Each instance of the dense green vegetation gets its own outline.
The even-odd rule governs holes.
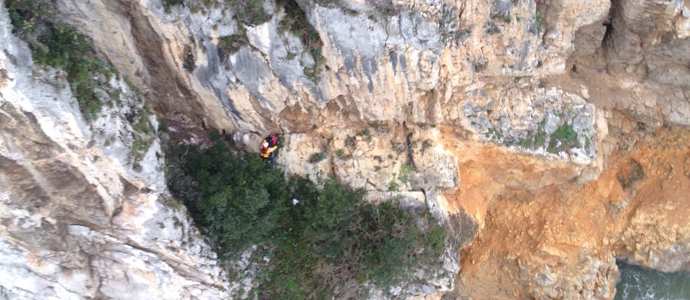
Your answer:
[[[67,73],[67,79],[74,94],[78,100],[81,111],[88,118],[101,109],[103,95],[95,90],[99,87],[103,87],[107,80],[117,72],[98,58],[92,53],[90,44],[84,35],[80,34],[72,27],[66,24],[53,23],[52,17],[51,2],[44,0],[31,1],[25,0],[7,0],[5,4],[8,10],[14,29],[14,33],[26,41],[32,51],[34,62],[41,65],[62,69]]]
[[[285,178],[284,174],[259,158],[256,154],[234,153],[216,137],[214,146],[204,150],[189,145],[172,147],[168,155],[168,184],[175,196],[184,201],[195,221],[206,233],[222,257],[231,259],[252,244],[262,244],[271,249],[272,260],[263,274],[259,296],[268,299],[326,298],[330,295],[351,293],[365,281],[385,287],[405,279],[410,267],[435,264],[442,253],[446,233],[425,212],[411,213],[400,208],[394,200],[377,206],[363,201],[364,191],[349,188],[333,178],[325,179],[317,185],[307,179],[296,177]],[[293,199],[300,201],[294,205]]]

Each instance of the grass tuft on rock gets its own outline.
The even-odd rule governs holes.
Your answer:
[[[221,57],[225,57],[229,55],[235,54],[242,46],[248,44],[245,31],[240,34],[236,34],[220,37],[218,46],[219,56]]]
[[[577,134],[574,130],[572,125],[567,124],[563,124],[556,129],[551,135],[547,151],[551,153],[558,153],[562,151],[581,146]]]

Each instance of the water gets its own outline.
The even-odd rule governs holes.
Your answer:
[[[617,263],[621,273],[620,281],[616,285],[617,292],[614,300],[690,300],[690,274],[681,272],[671,273],[665,273],[622,263]]]

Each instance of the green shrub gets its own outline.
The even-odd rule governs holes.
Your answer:
[[[193,52],[192,51],[191,47],[187,46],[185,46],[185,47],[182,58],[183,58],[183,68],[189,72],[193,72],[196,67],[196,59]]]
[[[170,11],[170,7],[173,6],[183,4],[184,0],[163,0],[162,2],[165,12],[169,13]]]
[[[285,209],[288,187],[280,171],[271,167],[254,154],[233,154],[225,144],[216,140],[215,145],[203,151],[194,146],[184,146],[175,153],[186,153],[182,166],[185,172],[195,183],[195,188],[198,193],[192,193],[193,198],[186,194],[178,194],[190,210],[196,222],[206,229],[206,234],[214,239],[218,248],[223,250],[221,254],[230,251],[239,251],[250,245],[267,242],[279,224],[280,216]],[[176,187],[172,191],[179,191]]]
[[[279,29],[283,31],[289,31],[301,38],[303,43],[310,51],[319,50],[322,44],[318,33],[310,23],[304,12],[295,0],[280,0],[279,3],[283,5],[286,14],[279,24]],[[318,57],[314,57],[315,61]]]
[[[317,185],[305,178],[293,177],[286,179],[280,170],[273,168],[255,154],[235,154],[215,136],[215,145],[203,151],[195,146],[172,147],[167,151],[168,183],[171,191],[186,204],[193,218],[210,239],[222,257],[230,257],[251,245],[262,243],[271,248],[272,260],[262,273],[259,297],[263,299],[284,299],[329,298],[345,291],[341,287],[357,285],[367,281],[385,287],[407,279],[411,268],[436,261],[442,253],[447,232],[431,220],[404,210],[393,200],[377,206],[363,201],[364,191],[350,188],[333,178],[324,179]],[[426,222],[425,230],[421,230],[416,223],[420,219]]]
[[[52,1],[46,0],[5,0],[5,6],[10,16],[13,27],[13,32],[19,36],[25,38],[30,35],[48,19],[52,17],[54,13],[52,9],[53,5]]]
[[[268,276],[268,281],[263,284],[264,296],[275,299],[303,298],[304,293],[311,294],[331,295],[337,288],[369,281],[382,287],[386,287],[408,279],[409,269],[421,263],[426,264],[437,260],[442,253],[446,231],[433,223],[429,222],[429,235],[417,227],[415,216],[399,207],[395,201],[385,202],[377,206],[363,201],[364,191],[350,189],[332,178],[322,182],[324,188],[319,192],[311,182],[306,181],[294,186],[302,186],[305,190],[295,191],[297,195],[301,195],[302,207],[290,207],[293,230],[288,238],[279,245]]]
[[[148,151],[154,140],[152,137],[144,135],[135,135],[130,151],[130,155],[134,160],[133,162],[135,167],[137,166],[139,167],[134,169],[140,172],[141,168],[140,163]]]
[[[416,249],[424,246],[424,236],[416,225],[413,217],[394,203],[390,202],[385,202],[378,206],[363,204],[360,209],[358,222],[361,228],[366,228],[367,235],[353,237],[353,244],[360,248],[363,265],[358,276],[370,279],[375,283],[382,286],[389,286],[406,277],[405,270],[415,262],[413,255]]]
[[[367,128],[358,133],[358,135],[366,137],[369,140],[371,140],[371,131]]]
[[[429,257],[435,258],[433,257],[438,257],[442,255],[444,250],[444,245],[447,234],[446,230],[440,227],[436,227],[429,231],[426,244],[428,246],[428,250],[433,254]]]
[[[414,170],[414,166],[406,164],[402,164],[400,168],[397,178],[398,180],[404,184],[407,184],[409,181],[409,174]]]
[[[159,119],[159,122],[157,132],[159,134],[163,133],[167,133],[168,131],[168,126],[167,121],[163,119]]]
[[[138,113],[140,114],[139,119],[139,120],[134,127],[134,130],[141,133],[145,134],[149,134],[151,133],[151,129],[149,123],[149,118],[146,112],[142,110]]]
[[[219,52],[219,56],[224,57],[227,55],[231,55],[239,51],[240,47],[244,45],[248,44],[246,36],[246,33],[242,32],[241,34],[237,34],[226,36],[220,37],[218,47]]]
[[[556,153],[576,147],[580,147],[580,142],[579,142],[577,133],[573,129],[572,125],[564,124],[557,128],[555,132],[551,136],[547,151],[551,153]]]
[[[175,5],[179,5],[183,3],[185,1],[183,0],[163,0],[163,4],[166,5],[170,6]]]
[[[271,15],[267,14],[264,9],[262,0],[225,0],[225,5],[233,11],[237,13],[236,16],[241,22],[251,25],[258,25],[266,22],[271,19]]]
[[[308,162],[314,164],[324,160],[325,158],[326,160],[326,156],[325,154],[318,152],[320,153],[314,153],[309,157]]]

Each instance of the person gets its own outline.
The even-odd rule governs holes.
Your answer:
[[[261,143],[260,152],[260,156],[262,159],[270,161],[272,167],[275,163],[275,152],[278,147],[278,139],[277,135],[268,135]]]

